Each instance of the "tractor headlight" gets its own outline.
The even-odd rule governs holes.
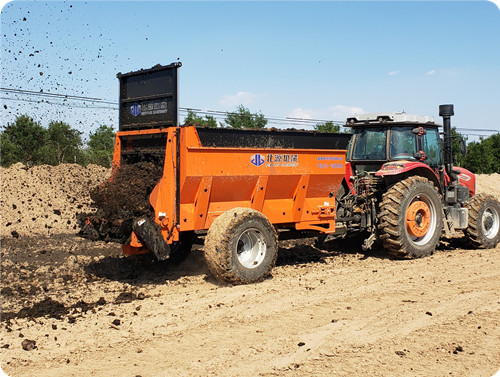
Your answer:
[[[385,164],[382,168],[381,170],[386,171],[392,171],[397,170],[404,169],[405,165],[400,163],[393,163],[389,164]]]

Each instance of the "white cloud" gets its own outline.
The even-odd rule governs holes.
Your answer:
[[[426,75],[434,75],[436,73],[435,70],[431,70],[427,72]]]
[[[335,120],[345,120],[345,118],[349,117],[355,114],[360,114],[365,112],[362,108],[353,106],[338,105],[334,105],[329,108],[329,117],[333,118]]]
[[[314,111],[312,110],[300,108],[296,108],[292,110],[290,114],[287,115],[287,117],[293,118],[308,119],[312,119],[314,114]]]
[[[262,96],[262,94],[251,93],[251,92],[240,91],[233,95],[227,95],[222,98],[219,103],[225,106],[233,106],[242,105],[246,106],[252,104],[257,98]]]
[[[398,70],[394,71],[392,71],[388,73],[389,76],[393,76],[399,74],[400,71]]]
[[[295,108],[288,114],[286,116],[291,118],[310,119],[319,119],[340,121],[343,122],[346,118],[356,114],[364,113],[365,112],[362,108],[353,106],[339,105],[335,105],[329,107],[325,109],[313,109]]]

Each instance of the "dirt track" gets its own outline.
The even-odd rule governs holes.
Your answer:
[[[177,267],[168,262],[152,264],[148,261],[122,257],[118,244],[86,241],[70,234],[30,237],[21,234],[18,238],[4,237],[2,241],[2,289],[1,356],[2,368],[9,376],[260,376],[341,376],[362,375],[385,376],[493,376],[500,367],[500,246],[493,250],[468,250],[461,244],[443,244],[433,256],[417,260],[391,260],[380,247],[364,255],[356,245],[330,244],[326,250],[316,248],[311,240],[295,245],[282,243],[273,277],[259,284],[244,286],[222,286],[209,275],[199,246]],[[35,350],[23,350],[22,343],[28,339],[36,341]],[[490,186],[494,177],[487,177],[490,193],[499,196],[498,184]]]

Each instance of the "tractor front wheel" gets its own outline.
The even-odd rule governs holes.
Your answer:
[[[422,177],[409,177],[394,185],[383,195],[383,199],[380,205],[379,222],[378,228],[385,248],[395,257],[402,257],[420,258],[432,254],[439,242],[443,223],[440,195],[432,182]]]
[[[477,194],[470,199],[467,205],[469,216],[468,227],[465,232],[466,237],[471,245],[477,248],[494,248],[500,240],[500,203],[496,199],[489,195],[481,194]]]

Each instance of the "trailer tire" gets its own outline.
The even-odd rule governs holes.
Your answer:
[[[206,262],[210,271],[218,280],[234,284],[247,284],[262,281],[269,275],[276,262],[278,248],[277,233],[267,217],[258,211],[247,208],[233,208],[217,217],[211,226],[205,239],[204,253]]]
[[[436,187],[430,181],[423,177],[413,176],[405,179],[392,186],[383,196],[378,217],[379,223],[378,227],[380,236],[384,246],[391,255],[400,258],[406,257],[419,258],[427,256],[433,253],[439,242],[442,231],[443,219],[441,199]]]
[[[494,248],[500,240],[500,204],[496,199],[489,195],[481,194],[476,194],[467,202],[468,214],[468,226],[465,232],[466,237],[470,245],[476,248]]]

